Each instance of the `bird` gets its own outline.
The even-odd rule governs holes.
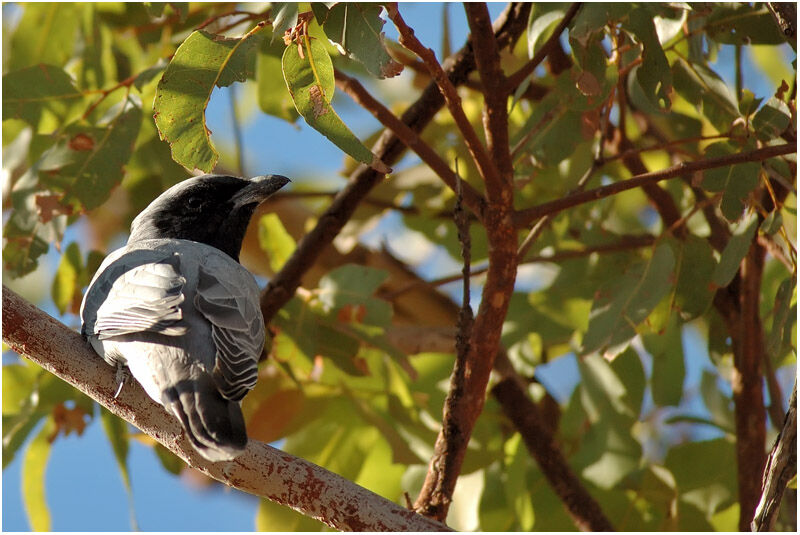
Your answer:
[[[206,459],[213,462],[232,460],[244,451],[248,440],[240,401],[256,383],[258,362],[264,349],[265,327],[259,304],[259,288],[252,274],[239,263],[240,248],[249,222],[257,206],[291,180],[278,174],[246,178],[215,174],[188,178],[167,189],[134,218],[127,244],[106,256],[90,283],[81,305],[81,334],[107,363],[117,368],[120,389],[129,372],[150,396],[178,419],[193,447]]]

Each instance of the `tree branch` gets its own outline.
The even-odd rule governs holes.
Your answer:
[[[11,348],[77,388],[117,415],[152,437],[194,468],[227,485],[290,507],[308,516],[315,518],[336,529],[358,531],[421,531],[446,530],[445,526],[406,509],[314,464],[251,439],[244,453],[233,461],[214,463],[205,460],[192,448],[177,420],[149,397],[137,383],[126,384],[118,398],[113,399],[117,387],[114,368],[106,364],[79,335],[3,286],[3,339]]]
[[[353,174],[348,184],[335,198],[328,209],[318,219],[317,225],[301,239],[293,254],[280,271],[270,281],[261,297],[261,310],[267,324],[280,308],[291,299],[299,285],[304,274],[312,267],[319,256],[331,242],[351,216],[360,202],[383,177],[367,166],[360,166]],[[443,106],[444,101],[437,85],[431,82],[416,102],[406,110],[401,120],[415,132],[421,132]],[[504,47],[515,41],[525,29],[531,4],[513,2],[494,24],[499,46]],[[474,68],[474,58],[471,47],[467,45],[445,63],[444,69],[453,84],[462,83]],[[372,150],[387,166],[397,162],[406,146],[390,130],[385,130]]]
[[[560,212],[569,208],[604,198],[631,189],[673,178],[690,173],[752,161],[760,161],[779,156],[796,152],[796,144],[792,143],[764,147],[747,152],[689,162],[685,162],[657,171],[635,176],[629,179],[541,204],[534,207],[518,211],[514,215],[514,223],[518,228],[527,226],[534,220],[545,215]]]

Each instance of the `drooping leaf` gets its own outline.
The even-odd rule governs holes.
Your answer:
[[[702,315],[710,306],[714,296],[714,291],[711,286],[712,275],[716,266],[716,261],[711,247],[707,240],[691,235],[680,244],[680,248],[677,254],[679,267],[678,276],[675,292],[675,299],[673,304],[683,321],[688,321]]]
[[[293,238],[285,229],[277,214],[271,213],[265,215],[259,220],[258,233],[259,242],[261,249],[269,255],[271,269],[277,273],[295,250],[296,244]]]
[[[781,342],[783,341],[785,328],[789,325],[791,320],[791,306],[792,298],[796,284],[796,281],[792,276],[782,281],[779,287],[775,299],[772,326],[766,341],[767,343],[766,347],[768,355],[774,356],[780,348]]]
[[[51,450],[52,438],[56,432],[56,425],[52,418],[48,418],[40,431],[28,446],[22,463],[22,496],[23,502],[30,526],[34,531],[51,531],[51,520],[49,508],[47,504],[45,492],[45,474]]]
[[[686,442],[672,447],[667,453],[664,465],[674,475],[679,495],[682,500],[698,509],[708,517],[729,504],[736,494],[736,471],[729,469],[736,464],[734,444],[729,440],[720,438],[706,441]]]
[[[653,356],[653,366],[651,378],[651,384],[653,400],[658,406],[679,406],[683,394],[686,371],[680,325],[676,315],[672,313],[665,332],[658,334],[654,333],[643,335],[642,340],[645,348]]]
[[[754,213],[740,221],[734,230],[733,234],[721,255],[720,260],[715,269],[712,278],[713,284],[717,287],[724,287],[728,285],[738,271],[742,260],[747,253],[751,245],[758,227],[758,219]]]
[[[331,105],[335,85],[332,62],[325,48],[321,43],[306,36],[303,44],[287,46],[282,58],[283,75],[298,112],[308,124],[320,132],[341,149],[355,159],[372,167],[378,172],[387,173],[392,171],[382,162],[351,132],[340,118]]]
[[[272,2],[272,6],[270,14],[273,21],[273,35],[272,40],[281,37],[287,29],[293,28],[297,24],[298,14],[298,2]]]
[[[3,90],[2,99],[3,106],[2,111],[3,119],[16,118],[22,119],[36,129],[43,113],[48,112],[60,119],[64,119],[72,107],[82,99],[82,95],[76,88],[71,77],[60,68],[50,65],[43,64],[3,74],[2,83]]]
[[[709,37],[719,43],[743,45],[760,44],[782,44],[787,40],[778,29],[777,25],[765,4],[761,3],[755,5],[741,4],[723,4],[715,6],[713,11],[707,20],[705,28]]]
[[[527,34],[528,55],[531,59],[552,34],[555,28],[564,16],[564,10],[559,4],[543,3],[533,5],[528,20]]]
[[[636,327],[645,320],[658,303],[669,291],[673,284],[675,260],[674,253],[668,244],[662,243],[655,248],[649,261],[634,265],[620,277],[605,284],[598,292],[590,314],[588,330],[584,336],[582,354],[589,354],[600,351],[611,358],[625,349],[636,332]]]
[[[688,101],[696,106],[702,106],[702,113],[720,133],[729,131],[734,120],[739,117],[739,113],[737,101],[731,90],[721,77],[705,65],[697,63],[689,63],[679,58],[673,63],[672,72],[674,86],[677,92]]]
[[[382,5],[375,3],[347,2],[337,2],[331,8],[324,11],[319,8],[320,4],[312,4],[312,8],[328,39],[334,43],[342,54],[352,58],[364,65],[369,73],[380,79],[393,77],[399,74],[403,67],[388,54],[384,45],[382,28],[385,22],[380,16]]]
[[[200,30],[192,33],[176,51],[159,82],[154,103],[155,121],[161,138],[169,143],[173,159],[189,170],[197,168],[210,173],[219,156],[210,139],[210,132],[206,127],[205,110],[214,87],[224,87],[236,81],[241,82],[254,75],[256,52],[260,38],[259,33],[251,33],[242,38],[225,38]]]
[[[391,305],[386,301],[375,298],[373,294],[389,275],[386,271],[355,265],[345,265],[331,271],[322,278],[319,283],[319,297],[327,312],[347,316],[347,320],[353,318],[357,323],[363,323],[371,325],[388,326],[391,319]]]
[[[659,41],[651,11],[646,8],[639,8],[631,11],[628,22],[630,29],[636,36],[643,46],[642,59],[642,64],[636,71],[636,77],[647,98],[658,108],[662,110],[669,110],[671,106],[672,76],[669,64]]]

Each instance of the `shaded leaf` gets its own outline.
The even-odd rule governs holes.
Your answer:
[[[63,120],[71,108],[82,99],[82,94],[77,90],[71,77],[60,68],[50,65],[43,64],[4,74],[2,80],[2,111],[3,119],[16,118],[22,119],[36,129],[39,125],[42,114],[46,111]]]
[[[306,36],[303,44],[287,46],[282,58],[283,75],[298,112],[305,119],[307,123],[356,160],[369,165],[380,173],[388,173],[392,171],[382,162],[351,132],[340,118],[331,105],[335,85],[332,62],[325,48],[321,43]],[[299,50],[304,51],[301,58]]]
[[[708,518],[717,511],[730,504],[736,493],[736,472],[730,468],[736,465],[734,445],[728,439],[716,439],[707,441],[683,443],[672,447],[667,453],[664,465],[674,475],[678,492],[682,500],[701,511]]]
[[[711,285],[712,275],[716,266],[713,250],[707,240],[691,235],[680,243],[677,253],[679,269],[673,306],[677,309],[682,321],[688,321],[702,315],[711,305],[714,295],[714,290]]]
[[[527,33],[528,57],[532,58],[540,48],[547,40],[551,36],[553,31],[563,17],[565,12],[561,5],[548,3],[542,4],[538,3],[532,6],[528,21]]]
[[[273,21],[273,34],[272,41],[277,37],[281,37],[287,29],[293,28],[297,24],[298,14],[298,3],[294,2],[272,2],[270,14]]]
[[[746,205],[746,200],[748,196],[758,184],[758,175],[760,168],[760,162],[746,162],[745,163],[711,169],[704,171],[702,185],[704,189],[715,192],[723,192],[720,208],[724,216],[730,221],[737,221],[741,216]],[[736,148],[725,142],[713,144],[707,147],[705,154],[709,158],[725,156],[736,152]]]
[[[371,325],[388,326],[392,315],[391,305],[386,301],[372,297],[375,292],[388,276],[387,271],[351,264],[334,269],[327,274],[319,281],[319,298],[326,311],[331,314],[339,312],[345,307],[356,307],[360,305],[364,307],[363,316],[356,318],[357,322]]]
[[[792,307],[792,300],[797,280],[793,277],[789,277],[781,282],[775,298],[772,326],[766,341],[767,343],[766,347],[768,355],[775,356],[781,345],[786,327],[791,325],[792,314],[790,314]]]
[[[684,383],[686,372],[683,347],[681,336],[681,328],[676,315],[672,313],[665,332],[660,334],[648,334],[641,336],[645,349],[653,356],[653,366],[651,378],[651,384],[653,400],[658,406],[678,406],[681,401],[684,389]]]
[[[671,106],[670,94],[672,90],[672,75],[669,64],[660,43],[650,10],[645,8],[631,10],[628,21],[628,26],[642,44],[643,48],[642,57],[642,64],[636,71],[636,77],[648,100],[658,108],[662,110],[669,110]]]
[[[190,170],[197,168],[209,173],[214,168],[219,156],[210,139],[210,132],[206,127],[205,110],[214,86],[224,87],[236,81],[241,82],[254,75],[256,51],[259,39],[258,34],[249,34],[243,38],[225,38],[200,30],[192,33],[177,49],[158,84],[154,105],[155,121],[161,138],[169,143],[173,160]]]
[[[714,10],[708,18],[705,29],[709,37],[720,43],[744,45],[759,44],[782,44],[787,40],[778,29],[776,24],[767,7],[763,2],[754,5],[740,4],[727,4],[715,6]]]
[[[739,270],[740,263],[747,253],[754,238],[758,225],[758,220],[756,214],[753,214],[741,220],[734,229],[733,234],[721,255],[719,262],[716,267],[711,280],[716,287],[723,287],[727,286]]]
[[[786,103],[772,96],[758,111],[753,118],[752,124],[758,138],[765,142],[779,137],[789,125],[791,120],[790,111]]]
[[[671,288],[673,284],[675,261],[674,254],[668,244],[662,243],[656,247],[648,261],[634,265],[620,277],[605,284],[597,293],[589,319],[589,325],[583,340],[582,355],[601,351],[608,356],[613,357],[625,349],[636,332],[636,328],[650,313]]]

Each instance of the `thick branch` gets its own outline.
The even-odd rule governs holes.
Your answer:
[[[534,220],[545,215],[560,212],[569,208],[611,196],[628,190],[695,172],[710,169],[752,161],[760,161],[779,156],[796,152],[796,145],[792,143],[765,147],[747,152],[683,163],[669,167],[665,169],[636,176],[629,179],[541,204],[537,206],[516,212],[514,216],[514,222],[517,227],[526,227]]]
[[[106,364],[84,341],[79,335],[3,286],[3,339],[10,347],[90,396],[113,413],[129,422],[158,441],[191,466],[229,486],[291,507],[336,529],[358,531],[422,531],[443,530],[447,527],[406,509],[314,464],[251,439],[244,453],[233,461],[214,463],[207,461],[193,450],[177,420],[156,403],[136,384],[126,384],[118,398],[113,399],[117,387],[114,368]]]
[[[740,296],[739,337],[738,352],[734,346],[734,366],[732,384],[735,412],[738,486],[739,491],[740,511],[739,530],[748,530],[761,494],[760,481],[765,463],[766,415],[763,394],[763,380],[761,366],[764,359],[763,333],[759,309],[765,252],[755,239],[743,261],[740,270],[741,277]]]
[[[317,225],[300,240],[296,249],[279,273],[273,277],[262,295],[261,304],[262,312],[267,324],[285,303],[289,301],[300,284],[302,276],[307,272],[349,219],[360,202],[383,177],[366,166],[360,166],[353,174],[348,185],[338,194],[329,207],[318,219]],[[403,115],[401,120],[415,132],[421,132],[441,108],[444,101],[437,85],[433,83],[428,85],[416,102]],[[497,20],[495,28],[499,46],[504,47],[515,41],[524,30],[531,4],[513,3]],[[470,46],[466,46],[445,63],[444,69],[452,84],[462,83],[474,68],[474,57]],[[380,160],[390,166],[397,161],[405,148],[401,140],[390,131],[386,129],[372,150]]]

